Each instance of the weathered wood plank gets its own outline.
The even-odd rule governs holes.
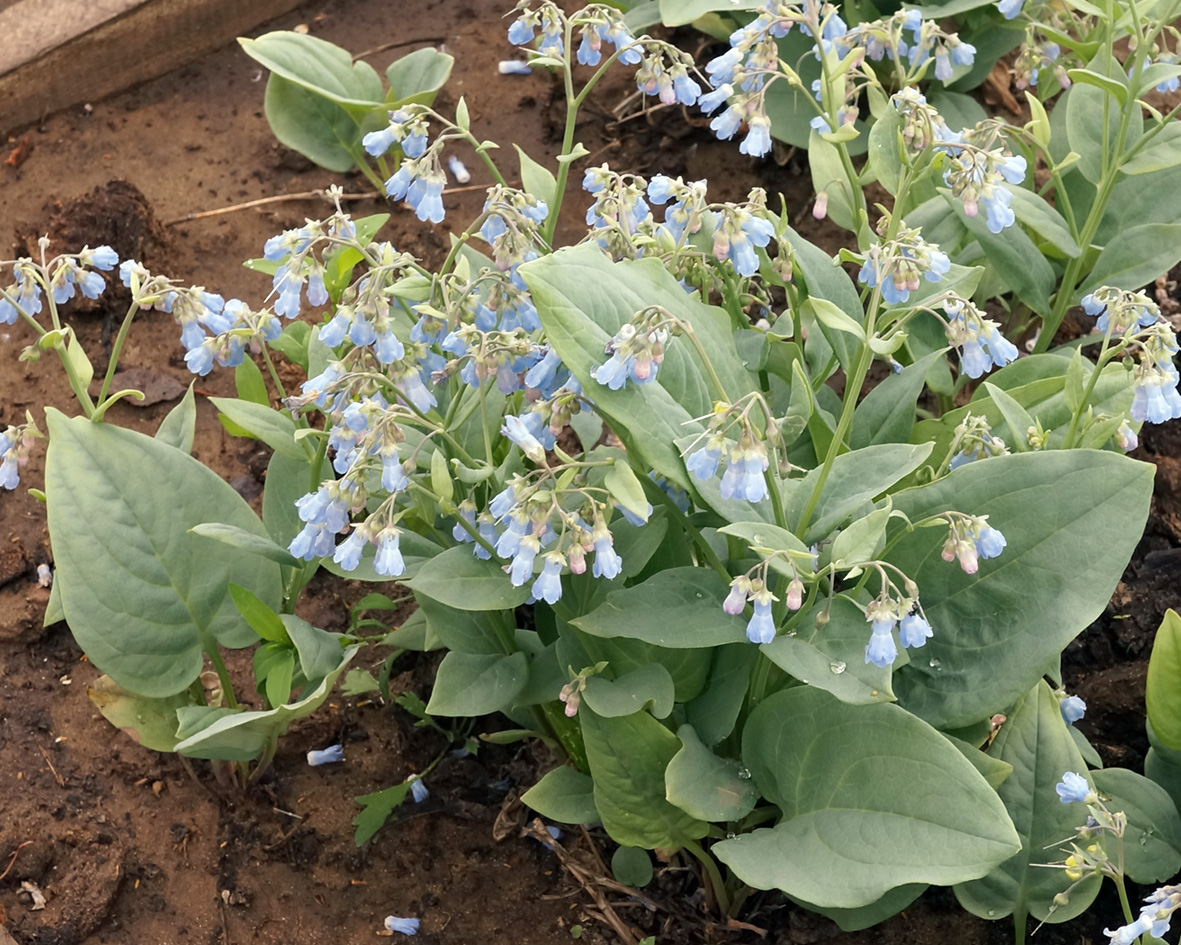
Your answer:
[[[293,10],[302,0],[18,0],[14,5],[0,7],[0,133],[7,133],[60,109],[96,100],[172,70],[218,48],[269,19]]]

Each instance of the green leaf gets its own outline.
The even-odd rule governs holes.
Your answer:
[[[636,586],[611,591],[602,605],[587,614],[572,621],[573,625],[588,634],[603,638],[625,637],[671,648],[693,648],[745,641],[745,621],[722,611],[721,605],[729,590],[727,583],[715,572],[706,568],[680,567],[663,570]]]
[[[433,48],[427,47],[410,53],[393,62],[386,70],[386,77],[390,87],[388,99],[392,107],[412,103],[430,105],[449,78],[454,64],[454,57]]]
[[[518,153],[521,171],[521,179],[523,188],[527,192],[541,201],[548,207],[553,207],[554,203],[557,183],[554,176],[547,168],[533,160],[519,145],[514,145]]]
[[[634,452],[634,461],[652,468],[682,489],[692,488],[675,440],[704,430],[693,417],[705,415],[718,398],[692,344],[682,338],[669,343],[657,380],[641,385],[630,382],[615,392],[592,379],[589,373],[604,361],[604,346],[633,315],[649,305],[661,305],[677,317],[690,323],[708,355],[731,402],[752,391],[752,379],[734,348],[729,317],[718,308],[707,306],[688,295],[656,258],[613,263],[593,244],[559,251],[523,265],[519,271],[529,287],[550,343],[594,399],[597,411]]]
[[[1067,257],[1076,259],[1082,252],[1071,234],[1069,226],[1061,214],[1042,197],[1019,186],[1011,186],[1005,185],[1012,198],[1011,207],[1018,221],[1036,233]]]
[[[1013,435],[1006,441],[1011,444],[1016,452],[1026,452],[1030,449],[1026,432],[1035,427],[1034,421],[1025,408],[1008,393],[989,382],[985,381],[983,385],[989,397],[1001,412]]]
[[[297,461],[275,452],[268,463],[262,505],[262,516],[267,532],[274,541],[282,547],[287,547],[305,525],[299,517],[295,502],[309,492],[310,480],[310,466],[306,456]]]
[[[341,644],[342,636],[323,630],[292,614],[281,614],[280,619],[291,641],[298,653],[302,674],[310,681],[316,681],[329,675],[341,665]]]
[[[647,522],[651,507],[646,498],[643,487],[635,473],[626,461],[618,459],[605,473],[604,485],[612,497],[622,507],[645,522]]]
[[[1148,667],[1145,699],[1148,721],[1160,742],[1169,749],[1181,750],[1181,618],[1175,610],[1168,609],[1156,633]]]
[[[352,647],[340,653],[340,662],[336,669],[323,678],[317,686],[298,701],[263,711],[239,711],[197,706],[178,709],[178,735],[181,739],[174,748],[178,753],[190,757],[247,762],[257,757],[296,720],[312,714],[326,701],[337,679],[360,647]]]
[[[888,504],[852,522],[837,533],[831,548],[831,559],[836,566],[847,566],[873,560],[884,543],[885,530],[890,517],[890,508]]]
[[[1096,790],[1112,798],[1107,803],[1108,810],[1124,812],[1129,820],[1123,846],[1125,872],[1132,881],[1146,886],[1167,881],[1181,869],[1181,818],[1168,792],[1153,781],[1130,770],[1119,768],[1105,768],[1091,773]]]
[[[907,443],[914,425],[916,402],[924,387],[924,380],[928,372],[946,349],[930,353],[897,374],[891,373],[876,386],[855,409],[849,445],[855,450],[868,446],[889,443]]]
[[[979,877],[1019,849],[1019,841],[994,791],[963,756],[935,730],[895,705],[851,706],[816,688],[798,687],[769,695],[750,715],[743,736],[742,756],[761,794],[783,812],[778,824],[714,844],[713,851],[745,883],[763,889],[775,888],[825,907],[856,908],[873,903],[894,887],[909,883],[947,884]]]
[[[1009,543],[999,558],[981,562],[977,574],[968,575],[939,557],[946,532],[922,528],[901,537],[888,559],[918,584],[924,609],[934,631],[922,656],[894,674],[894,687],[903,705],[938,728],[956,729],[988,716],[1028,692],[1057,653],[1103,611],[1142,533],[1151,497],[1153,467],[1107,452],[1076,450],[999,456],[962,466],[940,481],[894,495],[894,506],[913,522],[949,509],[989,516],[988,523],[1002,532]],[[1102,554],[1095,554],[1095,536],[1102,536]]]
[[[272,31],[255,39],[239,38],[238,42],[246,53],[276,75],[337,103],[359,109],[361,114],[382,105],[384,96],[380,79],[372,67],[362,61],[355,62],[347,51],[325,40],[292,31]]]
[[[591,777],[578,771],[574,768],[564,765],[549,772],[535,785],[521,796],[521,801],[547,819],[567,824],[597,824],[600,818],[594,803],[594,783]]]
[[[307,452],[295,439],[295,426],[290,417],[267,406],[237,399],[210,397],[211,401],[223,415],[254,438],[260,440],[289,459],[307,461]]]
[[[781,635],[771,642],[760,647],[764,655],[789,674],[807,684],[825,690],[845,703],[864,704],[894,701],[894,694],[891,685],[891,670],[865,661],[864,650],[869,638],[869,626],[862,611],[845,597],[836,597],[832,602],[827,625],[819,629],[805,617],[796,636]]]
[[[1078,291],[1081,296],[1102,285],[1134,290],[1152,282],[1159,276],[1168,272],[1181,258],[1181,224],[1148,223],[1126,229],[1100,253],[1088,278]]]
[[[191,453],[195,434],[196,411],[193,384],[190,384],[188,389],[180,401],[172,408],[161,422],[155,435],[156,439],[181,451],[186,454]]]
[[[1061,922],[1082,914],[1097,895],[1100,883],[1091,878],[1074,889],[1067,904],[1054,908],[1054,897],[1073,885],[1062,870],[1039,866],[1063,859],[1056,846],[1074,835],[1074,829],[1087,819],[1085,804],[1062,804],[1054,788],[1068,770],[1082,774],[1087,770],[1059,710],[1057,699],[1045,681],[1040,681],[1017,704],[1001,726],[987,754],[1013,766],[1013,772],[997,790],[1021,840],[1021,850],[984,877],[955,887],[960,905],[977,916],[993,919],[1025,911],[1044,921]]]
[[[247,401],[269,407],[270,401],[265,382],[259,368],[251,358],[244,358],[235,370],[235,382],[238,398]]]
[[[914,445],[902,444],[885,444],[869,446],[839,455],[834,462],[804,540],[808,545],[825,538],[846,518],[922,465],[931,453],[931,443]],[[796,531],[805,506],[819,479],[821,471],[819,467],[809,472],[790,495],[784,512],[789,526]]]
[[[874,123],[869,132],[867,157],[870,168],[881,185],[892,195],[897,195],[902,166],[901,143],[902,117],[898,108],[888,108]]]
[[[281,353],[289,360],[303,369],[308,374],[308,360],[307,349],[311,326],[302,321],[293,321],[286,326],[278,338],[268,344],[272,349]]]
[[[706,745],[713,746],[725,739],[733,731],[743,705],[751,673],[759,652],[746,642],[712,648],[713,661],[704,691],[684,706],[686,718]]]
[[[79,418],[69,419],[51,407],[46,413],[50,442],[46,464],[49,524],[64,614],[76,639],[93,663],[122,686],[145,696],[162,697],[179,692],[197,678],[203,667],[203,649],[249,646],[258,639],[240,617],[226,588],[234,580],[270,604],[277,604],[281,594],[279,566],[230,546],[211,556],[207,540],[188,534],[189,529],[212,519],[264,535],[262,524],[240,496],[212,471],[183,452],[144,435]]]
[[[261,639],[280,644],[290,644],[290,638],[278,614],[251,591],[239,585],[231,583],[228,588],[230,596],[239,612],[250,626]]]
[[[521,651],[508,655],[486,655],[462,653],[453,651],[446,654],[438,669],[427,711],[431,715],[450,717],[478,716],[509,708],[526,683],[528,676],[527,656]]]
[[[87,695],[107,720],[144,747],[155,751],[172,752],[177,742],[177,709],[192,704],[192,695],[187,689],[175,695],[163,698],[149,698],[124,689],[108,676],[99,676],[87,690]]]
[[[203,523],[190,529],[191,533],[261,556],[282,565],[293,567],[302,567],[304,562],[294,557],[285,549],[267,537],[234,526],[217,523]]]
[[[652,880],[653,870],[649,852],[637,847],[619,846],[612,856],[611,868],[614,879],[623,885],[639,888],[646,886]]]
[[[1181,123],[1171,121],[1153,139],[1150,144],[1138,153],[1133,158],[1122,165],[1121,169],[1124,174],[1132,176],[1139,176],[1174,167],[1181,163]]]
[[[409,782],[403,782],[382,791],[356,797],[355,801],[362,806],[363,810],[357,814],[352,822],[355,828],[354,841],[357,847],[363,846],[369,840],[383,827],[389,817],[404,801],[409,791],[410,786]]]
[[[593,676],[588,679],[583,697],[594,712],[605,718],[614,718],[648,710],[658,719],[666,718],[672,711],[675,699],[673,680],[667,669],[661,663],[649,663],[611,680],[601,676]]]
[[[817,297],[809,297],[805,302],[805,307],[824,327],[851,335],[861,341],[865,340],[864,331],[860,323],[844,313],[837,305],[825,299]]]
[[[900,912],[912,903],[928,888],[927,884],[905,884],[891,889],[882,897],[869,905],[853,909],[843,909],[828,907],[821,907],[796,897],[791,897],[794,901],[808,910],[817,912],[835,922],[842,931],[853,932],[871,927]]]
[[[749,773],[736,762],[718,757],[703,744],[691,725],[682,725],[676,733],[683,746],[672,759],[665,771],[666,799],[698,820],[718,822],[739,821],[751,812],[759,799]]]
[[[277,140],[328,170],[343,174],[353,169],[363,151],[361,130],[357,120],[347,108],[278,75],[272,74],[268,80],[264,97],[264,108],[268,123]]]
[[[1126,83],[1087,69],[1077,68],[1068,70],[1067,74],[1073,82],[1094,87],[1100,89],[1116,101],[1121,108],[1126,104],[1129,92]],[[1117,114],[1119,109],[1113,109]]]
[[[1090,82],[1078,82],[1058,101],[1055,111],[1065,106],[1065,121],[1069,148],[1080,156],[1076,166],[1084,178],[1094,184],[1098,184],[1104,169],[1104,140],[1113,144],[1117,138],[1121,116],[1120,107],[1108,107],[1107,116],[1107,135],[1103,133],[1105,100],[1112,106],[1107,90],[1098,87]],[[1131,147],[1141,136],[1143,123],[1138,111],[1129,124],[1126,145]],[[1093,71],[1088,73],[1088,78],[1099,75]],[[1109,155],[1115,161],[1119,155]]]
[[[357,668],[347,672],[341,688],[341,694],[346,697],[352,697],[380,691],[380,685],[375,677],[368,670]]]
[[[417,593],[423,594],[450,607],[466,611],[500,610],[517,607],[525,602],[530,596],[529,586],[515,587],[496,561],[476,559],[468,546],[458,545],[428,560],[413,578],[402,583]]]
[[[798,277],[802,276],[810,298],[825,300],[834,304],[846,315],[860,326],[865,316],[859,293],[847,273],[837,265],[829,254],[805,239],[788,226],[784,236],[790,246],[795,270]],[[842,332],[832,332],[821,322],[821,326],[826,339],[835,351],[842,366],[849,370],[857,347]]]
[[[664,771],[682,744],[676,736],[651,716],[643,712],[621,718],[603,719],[584,706],[579,711],[582,732],[594,785],[594,802],[608,835],[621,845],[678,850],[686,841],[699,839],[707,833],[709,825],[693,818],[665,799]]]
[[[424,594],[416,594],[419,610],[425,621],[425,640],[436,639],[450,650],[481,655],[501,655],[505,652],[502,641],[496,630],[495,620],[500,616],[494,612],[468,611],[459,610],[443,604]]]
[[[667,26],[687,25],[709,13],[721,11],[729,12],[733,11],[754,10],[764,6],[763,0],[659,0],[659,8],[662,21]]]
[[[1145,760],[1145,775],[1164,788],[1173,800],[1175,805],[1181,811],[1181,751],[1169,748],[1160,741],[1152,726],[1149,722],[1146,729],[1150,747]]]

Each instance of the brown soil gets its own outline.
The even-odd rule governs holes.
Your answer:
[[[144,750],[110,728],[85,695],[95,673],[62,626],[40,629],[48,592],[35,585],[35,567],[51,560],[43,508],[22,489],[0,496],[0,895],[0,942],[6,927],[20,945],[313,943],[369,940],[387,915],[421,916],[424,943],[560,943],[582,924],[584,941],[610,943],[620,940],[554,853],[520,832],[526,814],[514,800],[547,761],[532,750],[484,745],[476,757],[448,758],[430,778],[431,799],[408,808],[362,850],[352,844],[353,797],[385,788],[428,764],[445,742],[393,704],[339,697],[284,739],[270,775],[248,793],[220,789],[204,762],[190,775],[176,758]],[[6,259],[49,232],[58,251],[107,242],[158,271],[258,302],[270,287],[265,277],[241,268],[271,234],[328,211],[323,200],[300,200],[185,221],[186,216],[264,197],[323,188],[334,178],[274,142],[261,112],[265,75],[235,46],[108,101],[53,117],[31,130],[20,166],[0,166],[0,239]],[[419,45],[443,43],[456,58],[456,71],[439,104],[446,111],[465,95],[477,135],[508,144],[515,141],[538,160],[553,156],[563,113],[547,76],[498,77],[495,62],[513,53],[503,38],[503,0],[393,4],[383,0],[323,0],[263,29],[308,24],[314,34],[359,52],[394,39],[399,47],[365,56],[377,68]],[[1143,756],[1143,678],[1150,641],[1164,607],[1174,606],[1181,561],[1181,430],[1176,423],[1146,435],[1141,455],[1161,465],[1154,518],[1111,608],[1067,651],[1067,683],[1091,708],[1083,727],[1107,760],[1139,769]],[[833,245],[805,211],[811,195],[797,155],[756,165],[671,111],[611,122],[629,90],[619,80],[594,99],[579,135],[592,154],[623,169],[709,177],[715,199],[741,198],[755,183],[786,195],[789,212],[811,238]],[[1005,942],[1009,926],[966,917],[943,890],[932,893],[880,928],[852,936],[765,893],[752,898],[743,918],[778,940],[798,943]],[[605,893],[621,920],[660,942],[758,941],[754,931],[710,926],[691,873],[674,862],[647,891],[657,909],[614,892]],[[172,319],[150,315],[139,320],[121,361],[156,391],[155,404],[114,407],[115,423],[152,431],[189,381]],[[16,356],[32,339],[20,326],[0,328],[0,427],[48,404],[72,411],[67,387],[53,365],[24,366]],[[201,397],[195,454],[254,500],[266,454],[224,432]],[[431,260],[448,246],[448,226],[478,213],[481,191],[448,195],[449,224],[430,229],[397,207],[385,233],[397,247]],[[311,587],[304,615],[327,629],[341,629],[361,589],[327,578]],[[69,316],[100,370],[121,298],[115,289],[103,301]],[[1101,900],[1089,918],[1038,933],[1047,942],[1095,941],[1119,913],[1114,901]],[[406,655],[394,666],[391,689],[427,695],[435,660]],[[565,841],[586,864],[611,849],[602,836],[575,835]],[[310,769],[304,752],[343,742],[347,763]],[[203,396],[232,394],[232,377],[216,372],[196,385]],[[44,453],[36,450],[21,485],[40,486]],[[48,904],[35,911],[20,887],[25,881],[42,889]],[[350,201],[357,216],[389,209],[380,199]],[[565,222],[572,233],[579,223],[581,201],[571,200]],[[464,156],[477,185],[486,179],[473,155]],[[362,178],[339,181],[350,194],[367,190]],[[240,659],[232,668],[245,691],[248,666]],[[386,654],[377,652],[364,665],[378,667]]]

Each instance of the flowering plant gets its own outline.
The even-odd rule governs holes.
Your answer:
[[[57,572],[55,608],[112,684],[98,697],[110,719],[152,719],[154,745],[198,757],[267,762],[285,725],[322,701],[363,638],[323,633],[292,615],[300,592],[319,567],[374,582],[398,579],[415,594],[418,612],[382,642],[414,649],[446,649],[424,718],[504,714],[569,757],[523,796],[537,812],[564,823],[600,823],[620,846],[685,853],[699,863],[711,901],[724,912],[740,905],[743,887],[776,888],[856,929],[899,911],[929,883],[955,885],[967,907],[998,915],[1045,911],[1060,890],[1024,884],[1044,821],[1025,815],[1027,780],[1053,755],[1057,771],[1082,769],[1078,700],[1048,689],[1062,649],[1104,607],[1143,529],[1153,470],[1124,456],[1140,423],[1178,414],[1175,336],[1151,299],[1117,283],[1088,291],[1096,361],[1076,347],[1020,358],[989,303],[1010,291],[981,253],[953,253],[909,212],[939,166],[965,221],[1016,234],[1008,185],[1028,172],[993,122],[955,134],[910,84],[879,102],[868,166],[896,197],[872,222],[846,143],[861,133],[845,112],[873,41],[901,56],[901,29],[925,38],[935,63],[968,55],[952,36],[907,14],[883,36],[850,46],[833,7],[770,5],[707,70],[720,88],[704,94],[687,54],[663,41],[633,37],[615,9],[597,3],[567,15],[553,2],[522,3],[508,31],[535,67],[556,69],[571,103],[555,171],[520,153],[516,188],[472,132],[463,100],[451,119],[420,103],[400,106],[361,140],[371,155],[397,146],[403,158],[383,186],[427,222],[443,218],[444,150],[474,149],[494,179],[483,208],[434,270],[376,236],[381,220],[353,220],[341,210],[267,241],[274,301],[260,308],[176,284],[126,259],[118,269],[134,300],[111,363],[137,310],[155,306],[176,317],[190,370],[235,367],[241,397],[214,400],[231,427],[274,448],[260,519],[191,457],[191,397],[149,438],[104,424],[113,367],[96,403],[87,392],[85,358],[57,315],[67,286],[87,286],[99,254],[16,261],[0,317],[23,318],[61,359],[87,417],[48,413],[47,501]],[[638,88],[664,102],[728,107],[716,124],[757,156],[769,147],[758,99],[777,35],[798,24],[825,68],[813,166],[829,145],[844,176],[825,194],[844,206],[859,243],[835,259],[802,237],[756,187],[742,203],[711,202],[707,182],[584,168],[588,234],[574,246],[554,245],[570,169],[587,151],[576,142],[578,107],[613,62],[637,66]],[[236,703],[220,648],[253,646],[263,710]],[[363,840],[413,785],[367,796]],[[38,429],[30,422],[5,432],[5,469],[14,470]],[[299,392],[283,390],[272,348],[307,371]],[[1016,752],[1022,725],[997,719],[1032,711],[1038,753]],[[278,411],[256,393],[262,375],[247,351],[256,351],[284,402]],[[218,672],[221,693],[210,697],[198,683],[206,658]],[[314,328],[297,319],[305,302],[329,309]],[[957,410],[950,394],[989,374]],[[884,380],[862,395],[873,364],[885,365]],[[915,82],[924,59],[897,76]]]

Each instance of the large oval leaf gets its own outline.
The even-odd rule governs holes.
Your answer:
[[[1047,869],[1044,865],[1064,858],[1057,846],[1088,818],[1085,804],[1062,804],[1054,788],[1066,771],[1084,773],[1087,769],[1060,711],[1057,698],[1042,680],[1009,713],[988,751],[988,756],[1012,764],[1013,772],[997,790],[1021,838],[1022,849],[983,878],[956,886],[955,893],[962,906],[979,917],[1000,918],[1019,912],[1031,914],[1043,921],[1063,922],[1082,914],[1097,895],[1100,883],[1091,878],[1071,892],[1068,904],[1054,908],[1054,898],[1072,885],[1062,869]]]
[[[939,557],[946,533],[937,529],[919,529],[902,537],[888,559],[918,584],[922,605],[934,631],[921,656],[894,674],[894,689],[902,705],[940,729],[957,729],[1005,710],[1033,687],[1053,658],[1104,609],[1142,533],[1152,492],[1153,467],[1110,452],[1071,450],[994,457],[961,467],[939,482],[895,495],[894,507],[916,521],[950,509],[989,516],[989,524],[1003,532],[1009,544],[999,558],[981,562],[977,574],[970,575]]]
[[[1021,847],[997,794],[962,754],[930,726],[893,704],[851,706],[814,687],[798,687],[773,694],[752,712],[743,735],[743,758],[762,794],[782,810],[783,818],[774,828],[765,828],[716,844],[712,850],[745,882],[760,889],[776,888],[822,907],[856,908],[873,903],[894,887],[911,883],[948,884],[982,876]]]
[[[45,465],[49,524],[63,611],[75,637],[93,663],[121,686],[144,696],[161,697],[179,693],[200,675],[204,651],[218,645],[245,648],[258,640],[227,594],[230,581],[247,588],[273,608],[281,597],[280,566],[248,551],[226,545],[211,555],[209,541],[188,531],[201,523],[217,521],[265,538],[260,520],[229,485],[194,458],[160,441],[135,432],[64,415],[49,408],[47,420],[51,440]]]

